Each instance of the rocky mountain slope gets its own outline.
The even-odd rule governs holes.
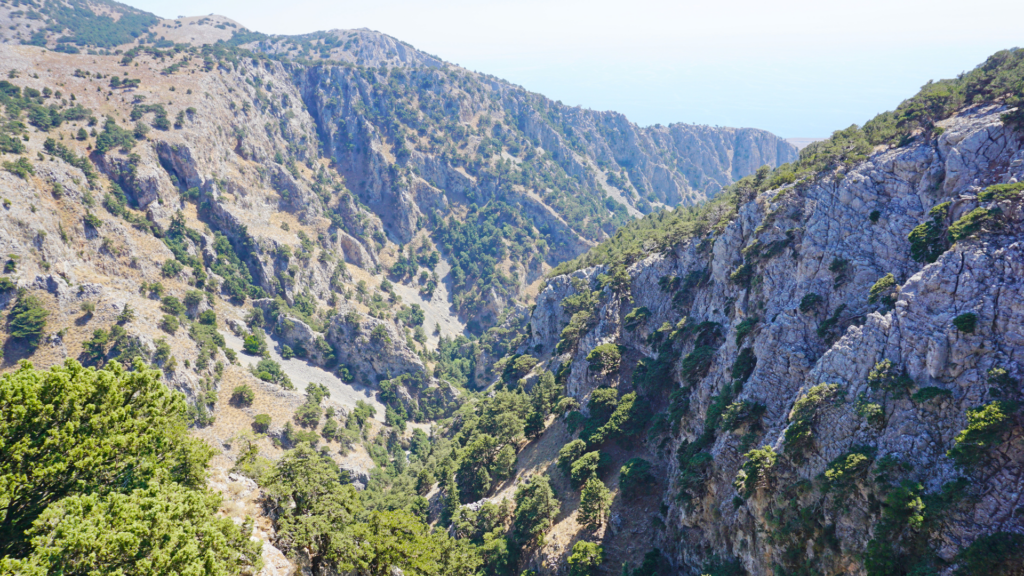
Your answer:
[[[1019,125],[1003,123],[1013,108],[997,102],[964,107],[898,147],[879,145],[866,159],[846,162],[782,188],[741,184],[734,205],[719,204],[680,241],[651,242],[647,252],[553,278],[538,296],[521,353],[552,355],[551,368],[570,366],[565,392],[578,400],[586,416],[588,400],[607,387],[640,394],[656,413],[645,442],[662,479],[662,509],[653,523],[657,547],[679,573],[757,574],[948,574],[981,574],[985,565],[1002,574],[1017,574],[1023,530],[1021,497],[1024,481],[1021,411],[1024,346],[1020,333],[1024,291],[1020,283],[1024,162]],[[598,360],[612,351],[621,357],[612,370]],[[577,306],[581,294],[591,294],[591,306]],[[625,536],[604,535],[606,547]],[[560,556],[550,550],[552,567]]]
[[[380,218],[389,240],[404,246],[424,231],[432,233],[450,216],[461,220],[474,203],[484,211],[453,236],[486,235],[488,219],[525,229],[532,237],[515,239],[521,250],[482,250],[478,245],[458,246],[455,240],[442,248],[467,253],[468,260],[453,263],[457,312],[487,325],[546,271],[563,260],[575,257],[635,216],[662,206],[688,205],[713,196],[718,190],[762,165],[776,166],[796,159],[796,148],[763,130],[682,125],[639,128],[619,114],[568,107],[495,78],[452,65],[386,35],[367,30],[335,31],[292,37],[268,36],[249,31],[224,17],[182,18],[166,21],[113,2],[60,1],[27,8],[20,4],[0,5],[0,17],[13,23],[3,32],[5,42],[39,46],[67,53],[119,54],[126,67],[136,65],[135,54],[152,54],[165,76],[179,73],[181,48],[201,45],[210,72],[215,61],[235,71],[241,63],[235,45],[282,64],[248,67],[248,86],[238,86],[248,100],[260,99],[261,106],[277,105],[272,86],[295,85],[316,127],[310,150],[291,159],[320,155],[331,158],[356,197]],[[509,205],[526,219],[522,223],[494,211],[496,200]],[[376,265],[374,241],[365,237],[362,244]]]
[[[22,359],[44,369],[72,358],[91,368],[141,358],[168,387],[184,394],[192,433],[216,449],[209,486],[227,497],[218,511],[262,542],[263,574],[347,574],[352,550],[320,546],[397,517],[405,534],[433,532],[381,570],[452,574],[865,574],[1019,574],[1024,551],[1021,258],[1024,206],[1020,51],[1002,52],[959,79],[932,83],[897,109],[800,151],[764,131],[683,125],[639,127],[617,114],[568,107],[484,74],[462,69],[377,32],[355,29],[281,38],[256,34],[221,16],[162,21],[110,1],[3,2],[0,95],[0,232],[3,371],[11,374]],[[322,501],[287,495],[286,473],[326,491]],[[414,563],[433,553],[431,570]]]

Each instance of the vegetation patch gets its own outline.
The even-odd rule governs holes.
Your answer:
[[[954,325],[958,331],[969,334],[973,334],[977,325],[977,315],[972,312],[967,312],[954,317],[953,322]]]
[[[963,216],[949,227],[949,239],[952,244],[968,238],[980,232],[994,229],[1000,226],[999,218],[1003,212],[998,208],[990,208],[978,207],[967,214]]]
[[[764,485],[769,481],[771,472],[777,461],[777,455],[772,447],[767,445],[759,449],[752,450],[744,455],[745,461],[741,467],[734,482],[734,486],[744,498],[750,497],[759,485]]]
[[[907,237],[910,242],[912,259],[918,262],[932,263],[936,261],[940,255],[948,249],[946,229],[945,224],[951,202],[944,202],[932,208],[929,212],[930,219],[914,228]]]
[[[820,409],[828,403],[842,397],[842,390],[838,384],[821,384],[811,388],[795,402],[789,416],[790,423],[784,434],[784,453],[792,458],[799,460],[813,444],[813,427]]]
[[[946,453],[960,468],[970,468],[980,464],[985,460],[990,449],[1001,442],[1002,435],[1008,430],[1010,423],[1010,415],[1016,407],[1011,403],[999,401],[995,401],[967,411],[968,426],[957,435],[953,447]]]
[[[870,303],[880,302],[885,306],[890,307],[894,305],[898,293],[896,282],[894,276],[890,273],[878,279],[870,289],[868,301]]]

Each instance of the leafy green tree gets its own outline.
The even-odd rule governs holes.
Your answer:
[[[411,576],[426,576],[440,573],[440,552],[437,542],[445,538],[430,534],[428,526],[406,511],[384,511],[374,510],[364,521],[351,526],[351,541],[333,551],[340,558],[339,567],[344,570],[354,569],[369,576],[390,576],[394,567]]]
[[[167,332],[173,335],[177,330],[179,326],[179,321],[177,317],[169,314],[165,314],[162,319],[160,323],[160,327]]]
[[[583,440],[577,439],[568,443],[561,448],[559,452],[558,465],[566,476],[570,476],[572,464],[583,455],[586,450],[586,444]]]
[[[262,329],[255,329],[251,334],[245,336],[243,343],[243,350],[247,353],[256,356],[265,356],[267,353],[267,346]]]
[[[49,314],[43,306],[39,299],[22,288],[18,292],[18,296],[9,316],[9,325],[11,337],[24,342],[33,351],[37,348],[44,332]]]
[[[641,458],[632,458],[621,467],[619,479],[619,486],[624,496],[631,498],[644,493],[647,489],[655,483],[655,479],[651,471],[651,463]]]
[[[266,482],[264,489],[278,516],[277,530],[283,547],[290,551],[307,550],[314,568],[318,570],[327,562],[335,562],[343,556],[351,554],[351,538],[347,531],[362,508],[354,486],[341,484],[338,468],[330,458],[322,455],[306,444],[301,444],[296,448],[286,453],[277,463]]]
[[[493,477],[497,480],[504,480],[510,478],[514,472],[518,460],[516,451],[514,445],[508,444],[501,448],[498,452],[491,467],[493,473]]]
[[[570,477],[574,485],[578,487],[585,483],[587,480],[596,474],[601,461],[601,455],[599,451],[593,451],[585,454],[572,463],[570,471]]]
[[[259,414],[255,416],[252,426],[255,431],[259,433],[265,433],[268,431],[271,424],[271,417],[267,414]]]
[[[245,407],[250,406],[255,399],[255,393],[250,386],[245,384],[234,387],[231,398],[231,402],[236,405]]]
[[[434,474],[426,468],[422,468],[417,475],[416,482],[416,493],[420,495],[425,495],[429,493],[436,481]]]
[[[430,454],[431,448],[429,436],[422,430],[417,428],[413,430],[410,441],[410,450],[411,454],[422,461],[425,461]]]
[[[620,347],[613,343],[605,343],[596,347],[590,352],[586,358],[590,365],[589,367],[592,372],[596,372],[600,374],[609,374],[618,372],[621,360],[621,354]]]
[[[545,475],[538,475],[519,485],[516,490],[514,498],[515,506],[513,525],[515,538],[523,545],[527,546],[531,544],[543,545],[544,535],[550,527],[560,508],[560,502],[555,498],[550,486],[549,478]]]
[[[167,314],[175,316],[181,316],[186,312],[186,308],[177,297],[168,295],[163,297],[161,300],[161,309]]]
[[[444,501],[441,516],[442,522],[446,523],[450,523],[458,511],[460,506],[460,495],[457,483],[456,483],[453,476],[447,479],[444,483]]]
[[[599,527],[604,521],[612,501],[611,493],[604,484],[597,476],[593,475],[586,481],[581,492],[578,518],[583,525],[592,528]]]
[[[963,468],[969,468],[983,462],[987,455],[987,451],[1001,442],[1003,434],[1008,430],[1011,421],[1009,416],[1012,412],[1013,404],[999,401],[995,401],[988,404],[975,408],[967,410],[968,426],[956,436],[954,446],[947,452],[947,456],[953,459],[957,465]]]
[[[221,498],[206,490],[197,490],[159,478],[148,486],[128,493],[78,494],[63,499],[48,507],[38,519],[29,533],[34,549],[25,560],[0,560],[0,571],[35,576],[51,574],[114,574],[146,576],[153,574],[201,574],[213,576],[234,576],[244,569],[257,570],[262,566],[260,542],[249,541],[250,526],[237,527],[230,519],[217,516]]]
[[[568,559],[568,563],[570,567],[569,576],[591,576],[596,573],[597,569],[604,560],[604,553],[603,549],[599,544],[582,541],[578,541],[573,547],[571,555]]]
[[[588,402],[588,406],[592,418],[600,422],[606,421],[615,410],[618,405],[618,390],[614,388],[604,387],[595,389],[592,393]]]
[[[26,362],[17,370],[0,377],[0,495],[0,556],[26,557],[33,548],[26,533],[49,506],[70,495],[94,493],[101,497],[115,490],[127,491],[142,487],[162,469],[168,479],[196,489],[205,485],[205,466],[213,451],[204,443],[187,435],[186,404],[182,394],[172,392],[161,382],[159,371],[147,369],[137,360],[131,373],[114,361],[101,370],[86,369],[71,359],[63,365],[39,372]]]

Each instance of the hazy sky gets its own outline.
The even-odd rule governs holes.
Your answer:
[[[1024,2],[1013,0],[932,1],[870,0],[857,2],[761,1],[553,0],[374,0],[325,2],[314,0],[127,0],[128,4],[168,17],[214,13],[225,15],[258,32],[294,34],[337,28],[368,28],[381,31],[454,63],[497,76],[571,105],[620,111],[639,124],[682,122],[764,128],[786,137],[816,137],[864,120],[894,107],[930,79],[948,78],[970,69],[996,50],[1024,45]]]

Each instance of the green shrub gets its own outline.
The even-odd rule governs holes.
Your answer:
[[[560,502],[555,498],[548,479],[547,475],[537,475],[518,485],[514,496],[515,506],[513,517],[513,535],[521,545],[543,545],[545,534],[551,526],[554,519],[557,515],[560,507]]]
[[[954,576],[1009,576],[1024,573],[1024,535],[1010,532],[995,532],[978,538],[968,547],[960,551],[956,558],[957,568]]]
[[[268,382],[276,383],[289,390],[294,389],[293,385],[288,377],[284,372],[280,364],[269,358],[263,358],[257,364],[253,371],[256,376],[262,380]]]
[[[621,359],[621,347],[613,343],[605,343],[596,347],[590,352],[586,358],[589,363],[589,367],[592,372],[597,372],[603,374],[609,374],[617,372],[619,370]]]
[[[586,450],[587,444],[582,440],[576,439],[562,446],[559,452],[558,464],[567,478],[571,472],[572,463],[582,456]]]
[[[641,565],[627,575],[624,567],[623,576],[657,576],[660,574],[666,574],[670,573],[668,561],[662,554],[658,548],[654,548],[645,554]]]
[[[975,209],[963,216],[956,222],[951,225],[948,233],[950,242],[954,243],[967,238],[981,231],[990,224],[995,225],[995,219],[1001,214],[1001,210],[998,208],[989,209],[981,207]]]
[[[759,449],[752,450],[744,455],[745,461],[741,467],[734,482],[734,487],[745,499],[753,495],[759,483],[767,482],[772,469],[775,465],[777,460],[777,455],[771,446],[767,445]]]
[[[863,393],[859,395],[855,404],[855,410],[858,415],[866,420],[871,425],[879,429],[883,428],[885,424],[885,411],[881,404],[870,402],[867,397],[867,395]]]
[[[5,161],[2,165],[3,169],[18,176],[23,179],[27,180],[29,175],[34,175],[35,173],[34,168],[27,158],[21,157],[14,161]]]
[[[527,375],[539,364],[539,360],[528,354],[524,354],[519,356],[512,361],[508,365],[511,370],[512,375],[511,379],[517,380]]]
[[[206,310],[199,314],[198,320],[200,324],[211,326],[216,326],[217,320],[216,313],[212,310]]]
[[[22,289],[19,293],[8,319],[11,338],[25,343],[33,352],[38,346],[45,330],[49,313],[43,306],[41,300]]]
[[[85,225],[97,230],[102,226],[102,221],[94,214],[88,211],[83,218]]]
[[[757,358],[752,347],[747,347],[740,351],[731,369],[731,375],[734,380],[743,383],[749,378],[756,366],[757,362]]]
[[[601,453],[598,451],[593,451],[584,454],[571,464],[570,471],[570,478],[575,487],[579,487],[591,477],[596,474],[601,460]]]
[[[599,527],[604,521],[612,501],[611,493],[604,484],[596,475],[592,475],[584,484],[581,493],[577,519],[582,525],[591,529]]]
[[[789,415],[790,424],[786,429],[784,436],[784,451],[787,455],[799,460],[813,442],[813,428],[819,409],[827,402],[839,397],[842,393],[838,384],[821,384],[811,388],[795,402],[792,410]]]
[[[720,428],[730,431],[735,430],[750,420],[754,420],[761,417],[766,410],[766,405],[748,400],[731,403],[722,411]]]
[[[255,416],[252,426],[254,430],[258,433],[265,433],[269,430],[271,423],[271,417],[267,414],[259,414]]]
[[[816,330],[818,337],[824,340],[829,341],[838,336],[835,330],[839,324],[841,316],[847,307],[845,303],[839,305],[835,310],[830,317],[820,323]]]
[[[328,417],[321,431],[321,435],[326,439],[330,440],[335,438],[339,429],[338,422],[332,418]]]
[[[935,262],[941,254],[945,252],[948,247],[946,240],[945,222],[951,202],[945,202],[932,208],[929,213],[931,219],[915,227],[908,236],[911,247],[911,256],[914,261],[928,263]]]
[[[987,382],[996,386],[989,389],[989,394],[998,397],[1014,397],[1017,393],[1017,387],[1018,383],[1010,376],[1006,369],[999,367],[994,367],[987,372]]]
[[[243,338],[243,350],[250,355],[259,356],[265,356],[267,353],[267,345],[262,330],[257,329]]]
[[[808,293],[802,298],[798,309],[804,314],[811,312],[819,306],[824,300],[821,296],[815,293]]]
[[[241,385],[234,388],[231,398],[231,402],[237,406],[246,407],[251,405],[255,398],[255,393],[249,385]]]
[[[374,343],[381,344],[389,344],[391,341],[388,331],[383,324],[376,324],[371,330],[371,339]]]
[[[754,275],[754,269],[752,265],[745,263],[736,268],[729,276],[729,281],[745,289],[749,289]]]
[[[870,288],[868,302],[873,303],[880,301],[884,306],[891,306],[895,303],[895,299],[898,293],[896,289],[896,284],[894,276],[890,273],[877,280],[875,284]]]
[[[712,364],[717,348],[711,345],[697,346],[694,350],[685,356],[680,366],[680,371],[683,375],[684,379],[688,384],[695,385],[708,373]]]
[[[599,387],[592,391],[591,395],[588,401],[588,407],[592,420],[599,422],[605,422],[617,408],[619,400],[618,395],[618,390],[610,387]]]
[[[651,470],[651,463],[641,458],[636,457],[627,461],[620,469],[619,484],[620,489],[625,497],[632,498],[647,494],[656,481]]]
[[[881,390],[894,393],[895,397],[901,397],[913,387],[914,383],[905,370],[898,368],[890,359],[884,359],[877,363],[869,373],[867,383],[870,389],[875,390]]]
[[[624,325],[627,331],[632,332],[640,325],[646,321],[651,315],[651,313],[649,309],[645,307],[636,307],[624,317]]]
[[[185,306],[180,301],[177,297],[168,295],[163,297],[161,300],[161,309],[167,314],[174,316],[180,316],[184,314],[186,310]]]
[[[970,334],[974,333],[977,323],[977,315],[972,312],[969,312],[958,315],[953,320],[954,326],[961,332]]]
[[[968,426],[956,436],[954,446],[947,452],[947,456],[953,459],[957,465],[963,468],[968,468],[982,463],[993,446],[999,443],[1004,432],[1008,429],[1010,422],[1009,414],[1012,410],[1013,406],[1008,403],[995,401],[988,404],[967,411]]]
[[[196,290],[188,290],[182,300],[182,301],[185,306],[190,309],[195,308],[201,304],[204,298],[203,292]]]
[[[295,422],[301,426],[307,428],[314,428],[318,426],[320,418],[322,415],[322,409],[319,404],[314,403],[307,401],[296,409],[294,416]]]
[[[175,333],[179,327],[179,322],[178,317],[167,314],[165,314],[161,320],[160,327],[167,332],[171,334]]]
[[[841,502],[844,497],[852,491],[858,481],[864,478],[874,459],[874,449],[867,447],[857,447],[851,451],[834,459],[828,466],[823,475],[825,479],[824,490],[836,493],[837,497],[837,502]]]
[[[604,560],[604,554],[603,547],[598,544],[580,540],[574,545],[570,556],[567,561],[569,565],[569,576],[595,576],[599,567]]]
[[[1018,183],[1000,184],[989,186],[978,195],[978,199],[983,202],[1009,200],[1015,200],[1021,197],[1024,192],[1024,182],[1016,182]]]
[[[62,572],[70,565],[83,566],[102,574],[138,572],[140,563],[147,563],[153,573],[238,573],[246,570],[230,559],[253,551],[235,547],[248,538],[239,531],[232,533],[216,521],[216,499],[206,491],[206,466],[213,450],[188,433],[185,420],[186,406],[182,395],[169,389],[157,373],[138,361],[130,372],[117,362],[99,370],[85,370],[72,360],[43,372],[26,366],[0,376],[0,387],[6,400],[18,397],[18,410],[0,409],[0,429],[4,429],[4,441],[0,447],[0,477],[21,479],[0,486],[0,498],[5,504],[5,535],[0,540],[0,558],[30,562],[12,573],[48,574]],[[188,542],[192,551],[172,550],[168,542]],[[180,552],[175,565],[166,559]],[[205,509],[201,514],[192,514],[196,506]]]
[[[15,283],[11,279],[7,277],[0,277],[0,293],[7,292],[15,289],[16,287]]]
[[[756,325],[759,321],[759,317],[753,316],[745,319],[737,325],[736,330],[735,340],[737,347],[741,345],[742,341],[751,333]]]
[[[913,394],[912,398],[915,402],[922,403],[937,397],[951,397],[953,393],[949,390],[932,386],[922,388]]]
[[[589,432],[590,426],[581,435],[589,444],[596,445],[608,441],[628,437],[632,434],[640,432],[644,424],[642,414],[647,405],[642,402],[638,402],[636,392],[630,392],[619,398],[612,413],[608,417],[605,423],[591,433]],[[594,424],[593,418],[588,424]]]
[[[175,259],[167,259],[163,264],[161,268],[161,272],[164,277],[172,278],[177,276],[183,269],[183,265]]]
[[[285,423],[282,435],[285,441],[292,446],[296,446],[305,443],[315,447],[319,442],[320,438],[319,434],[311,430],[304,430],[295,428],[290,421]]]

